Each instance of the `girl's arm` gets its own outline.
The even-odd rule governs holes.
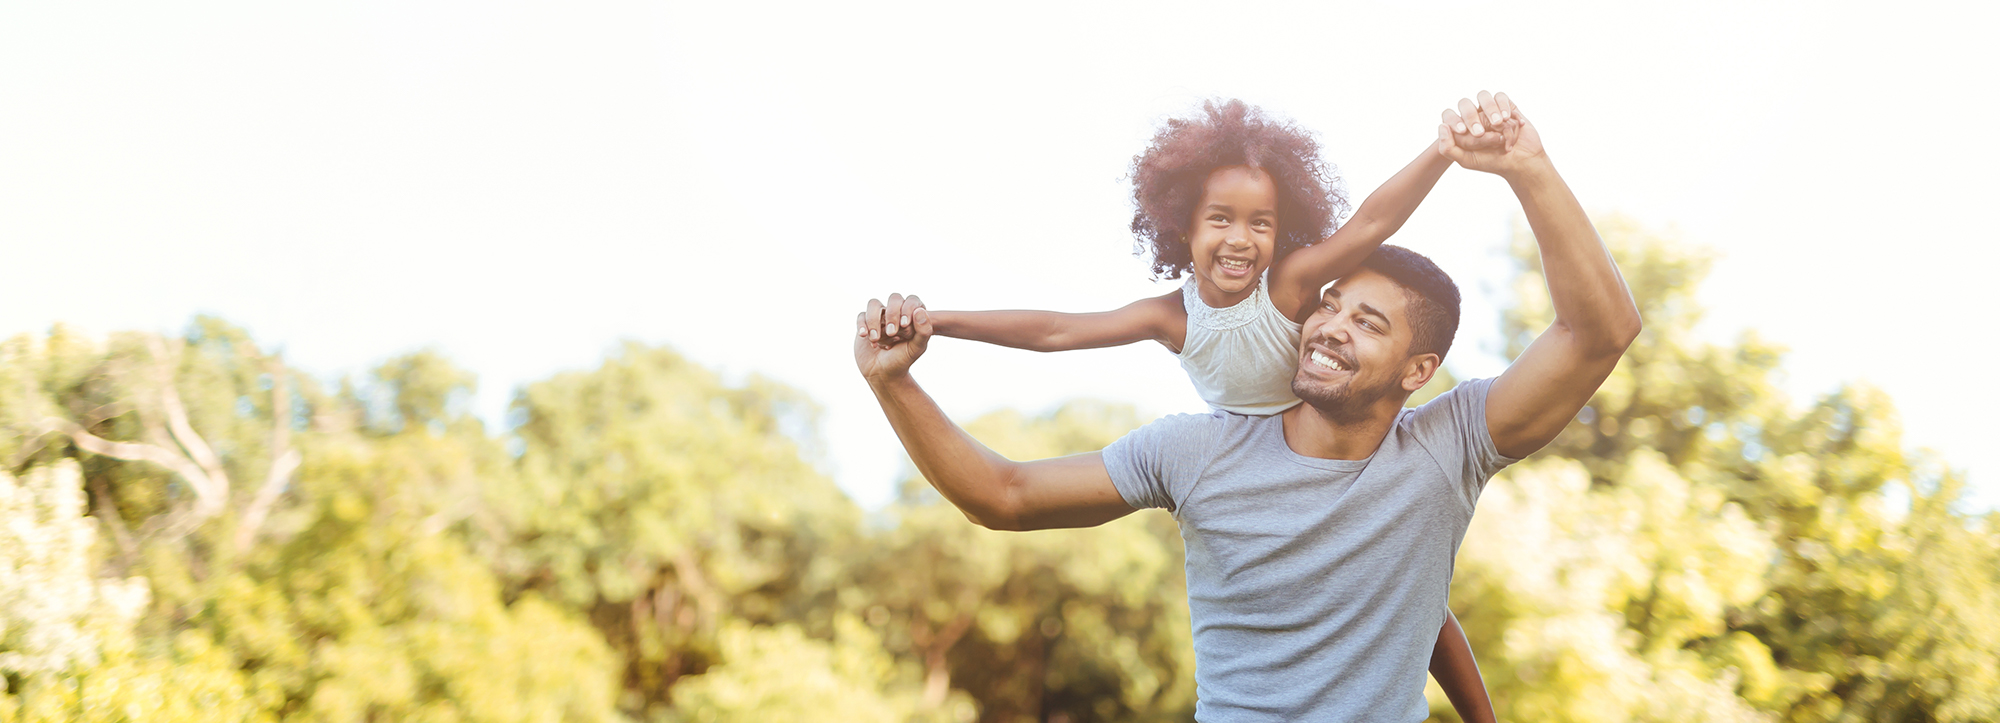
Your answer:
[[[1467,639],[1454,615],[1448,611],[1434,647],[1429,670],[1452,704],[1454,709],[1465,723],[1496,723],[1495,715]]]
[[[1116,310],[1092,313],[1069,313],[1042,311],[927,311],[936,335],[966,339],[1015,348],[1044,352],[1110,347],[1148,340],[1158,341],[1177,352],[1185,337],[1185,316],[1180,290],[1162,296],[1140,300]]]
[[[1302,322],[1313,310],[1325,285],[1357,268],[1376,248],[1400,228],[1430,191],[1452,162],[1437,151],[1433,142],[1412,162],[1368,196],[1353,216],[1329,237],[1314,245],[1294,250],[1273,266],[1270,292],[1274,305],[1296,321]]]

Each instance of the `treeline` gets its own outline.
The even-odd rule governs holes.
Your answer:
[[[0,721],[1130,721],[1190,719],[1195,692],[1179,535],[1168,515],[1144,512],[1092,530],[1008,534],[977,529],[914,478],[887,510],[864,514],[813,468],[817,409],[800,393],[757,378],[734,386],[671,350],[628,343],[593,371],[563,373],[520,389],[501,431],[466,413],[474,377],[427,351],[389,361],[364,377],[324,385],[219,319],[199,318],[176,340],[136,333],[89,339],[59,327],[0,347]],[[1460,554],[1452,595],[1503,719],[1563,721],[2000,721],[2000,515],[1971,516],[1956,507],[1964,481],[1938,460],[1905,454],[1889,399],[1858,385],[1799,406],[1776,390],[1781,350],[1751,334],[1724,346],[1696,341],[1694,291],[1708,258],[1614,217],[1599,222],[1641,304],[1648,328],[1607,385],[1553,446],[1490,483]],[[1020,459],[1094,450],[1146,420],[1127,407],[1078,401],[1043,417],[997,412],[967,426],[990,447]],[[1528,241],[1514,241],[1523,270],[1505,322],[1512,355],[1551,318]]]

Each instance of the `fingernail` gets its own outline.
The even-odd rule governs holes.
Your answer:
[[[895,335],[897,328],[895,324],[888,324],[885,329],[885,333],[891,336]]]
[[[1478,135],[1483,134],[1483,127],[1479,124],[1475,123],[1472,127],[1471,134]]]
[[[1454,130],[1459,133],[1466,133],[1468,130],[1465,124],[1461,122],[1454,126]]]
[[[910,319],[908,315],[903,315],[900,319],[901,324],[906,327],[910,325]]]
[[[869,333],[869,339],[874,340],[879,339],[879,333],[871,329]]]
[[[1496,126],[1501,123],[1503,117],[1500,113],[1490,114],[1490,123]]]

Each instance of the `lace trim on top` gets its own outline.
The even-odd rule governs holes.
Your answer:
[[[1265,281],[1261,276],[1256,284],[1251,295],[1231,306],[1219,309],[1208,306],[1200,297],[1195,277],[1191,274],[1183,286],[1183,298],[1189,324],[1212,330],[1225,330],[1237,328],[1250,323],[1266,308],[1274,308],[1268,298]]]

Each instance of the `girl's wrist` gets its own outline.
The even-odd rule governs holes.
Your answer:
[[[925,309],[934,335],[953,336],[955,330],[956,312],[942,311]]]

